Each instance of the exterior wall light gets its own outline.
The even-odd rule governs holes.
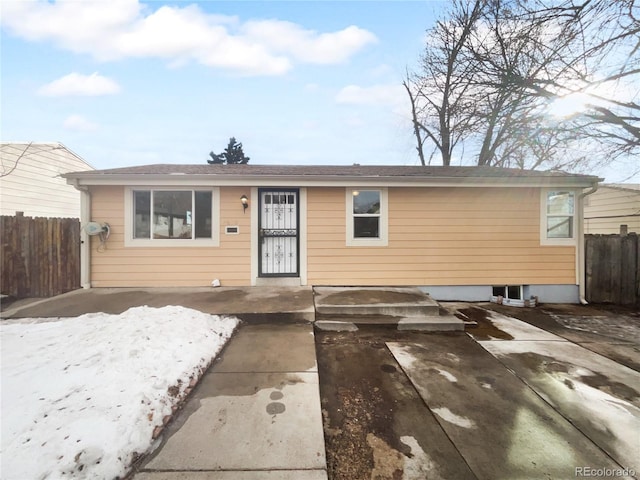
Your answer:
[[[240,198],[243,208],[243,213],[245,212],[248,207],[248,199],[246,195],[242,195]]]

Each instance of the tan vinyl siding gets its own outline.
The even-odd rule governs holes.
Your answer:
[[[621,224],[627,225],[629,232],[640,233],[640,190],[636,190],[616,188],[610,188],[602,186],[593,194],[586,197],[584,210],[585,222],[585,233],[592,234],[612,234],[619,233]]]
[[[387,247],[345,247],[345,190],[339,187],[308,190],[308,282],[315,285],[456,285],[519,284],[575,284],[575,246],[540,246],[540,190],[536,188],[389,188],[389,243]]]
[[[220,188],[220,247],[125,247],[124,242],[124,187],[105,187],[91,188],[92,220],[110,223],[111,233],[104,252],[98,251],[99,241],[97,237],[92,237],[91,262],[91,284],[95,287],[119,287],[208,286],[215,277],[225,286],[250,285],[250,214],[244,214],[239,199],[242,194],[248,192],[249,188]],[[236,235],[225,235],[224,230],[225,225],[236,225],[240,227],[240,233]]]

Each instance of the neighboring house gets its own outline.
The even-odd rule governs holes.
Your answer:
[[[592,192],[599,179],[592,176],[480,167],[330,166],[204,165],[153,165],[65,174],[66,179],[84,192],[82,224],[92,221],[110,224],[109,239],[93,237],[90,250],[85,248],[84,287],[158,287],[207,286],[217,279],[225,286],[274,285],[407,285],[420,286],[438,300],[488,300],[493,293],[508,298],[538,296],[541,302],[577,302],[584,291],[582,210],[583,196]]]
[[[60,143],[21,142],[23,143],[0,143],[0,214],[12,216],[18,211],[23,212],[25,216],[36,217],[80,217],[80,192],[67,183],[61,174],[75,171],[93,169],[91,165]]]
[[[640,233],[640,184],[601,184],[595,193],[586,198],[584,207],[585,225],[585,233],[592,234],[613,234],[620,233],[621,225],[627,225],[627,232]]]

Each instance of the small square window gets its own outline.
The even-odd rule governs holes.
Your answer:
[[[379,238],[379,217],[354,217],[354,238]]]
[[[522,298],[522,290],[521,286],[508,286],[507,289],[507,297],[510,299],[516,299],[521,300]]]
[[[354,192],[353,197],[353,214],[380,214],[380,191],[360,191],[358,192]]]
[[[506,297],[506,290],[504,286],[493,286],[492,289],[492,295],[497,297],[498,296]]]

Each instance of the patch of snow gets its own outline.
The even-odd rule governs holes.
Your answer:
[[[136,457],[151,448],[154,429],[163,424],[163,419],[181,399],[193,378],[198,378],[220,351],[239,323],[237,318],[213,316],[182,307],[171,306],[161,308],[135,307],[117,316],[98,313],[51,320],[27,319],[0,327],[1,341],[2,422],[1,433],[2,478],[6,480],[57,478],[77,479],[122,477]]]
[[[448,371],[437,368],[436,369],[440,375],[441,375],[451,382],[455,383],[456,381],[457,383],[457,378],[452,374],[449,372]]]
[[[456,425],[463,428],[475,428],[475,423],[471,420],[465,417],[456,414],[452,412],[446,407],[441,407],[432,409],[434,413],[444,420],[448,422]]]
[[[597,419],[593,424],[605,434],[612,437],[614,442],[612,455],[625,467],[632,468],[637,471],[640,466],[638,455],[640,444],[639,431],[640,433],[640,409],[627,401],[620,399],[598,389],[581,382],[573,382],[573,386],[576,397],[573,401],[573,408],[583,411],[586,418]]]
[[[640,343],[640,332],[637,327],[637,320],[633,319],[632,317],[620,314],[612,315],[576,315],[558,314],[554,312],[546,312],[561,325],[574,330],[587,332],[612,338],[618,338],[626,342],[630,341],[636,343]]]
[[[460,359],[457,355],[453,353],[447,352],[444,356],[445,358],[453,363],[459,364],[460,363]]]
[[[571,342],[546,342],[542,341],[534,342],[508,342],[478,341],[480,345],[496,357],[504,357],[514,354],[532,353],[545,357],[551,358],[556,361],[568,364],[575,375],[591,375],[595,372],[602,374],[611,380],[627,385],[640,385],[640,373],[599,354],[593,352]]]
[[[403,345],[398,343],[392,343],[394,344],[387,343],[387,347],[391,350],[393,355],[398,363],[404,368],[412,368],[413,364],[417,361],[417,358],[410,353],[409,351],[412,346],[412,344]]]
[[[481,382],[481,387],[487,389],[491,389],[493,388],[491,384],[483,382],[482,384]]]
[[[566,342],[567,340],[551,333],[520,320],[492,311],[487,311],[488,315],[488,320],[490,320],[496,328],[512,336],[514,341],[549,340]],[[497,341],[506,341],[504,340],[494,339]],[[473,331],[468,332],[473,335]]]
[[[640,373],[572,343],[546,342],[480,342],[484,348],[497,357],[529,385],[541,397],[592,439],[621,465],[639,471],[640,467],[637,454],[640,443],[638,435],[640,431],[640,400],[635,392],[640,384]],[[519,354],[529,354],[526,362],[519,361]],[[537,359],[539,366],[531,363]]]
[[[404,455],[404,462],[402,479],[407,480],[422,479],[443,480],[437,470],[437,466],[422,448],[414,437],[410,436],[401,436],[400,441],[410,448],[410,455]]]

